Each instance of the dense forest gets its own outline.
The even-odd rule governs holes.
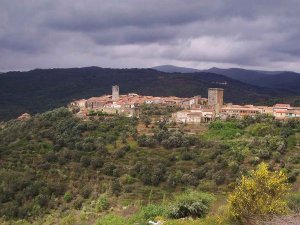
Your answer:
[[[297,190],[300,158],[299,152],[300,132],[300,122],[296,120],[281,122],[267,116],[261,116],[239,120],[220,121],[194,126],[169,122],[168,117],[169,113],[177,109],[144,107],[142,119],[102,115],[85,120],[77,118],[65,107],[37,115],[28,120],[13,120],[0,123],[0,215],[4,224],[22,220],[22,223],[37,224],[146,224],[147,220],[153,220],[158,216],[174,219],[195,215],[185,210],[183,204],[192,204],[196,209],[196,217],[216,212],[219,207],[225,205],[227,193],[232,191],[242,176],[262,162],[266,162],[270,171],[282,170],[295,193],[290,199],[291,209],[300,206],[300,194]]]
[[[206,72],[193,73],[189,74],[173,73],[172,74],[161,72],[151,69],[108,69],[96,67],[89,67],[85,68],[55,69],[38,69],[26,72],[11,72],[0,74],[0,121],[15,118],[25,112],[32,114],[44,112],[58,107],[65,106],[70,102],[76,99],[98,96],[111,93],[111,86],[116,84],[120,86],[121,93],[126,94],[130,92],[134,92],[140,94],[158,96],[166,96],[173,95],[181,97],[191,97],[197,95],[207,97],[207,89],[211,87],[219,87],[224,88],[224,92],[225,102],[244,103],[257,103],[271,104],[284,101],[285,97],[296,96],[293,91],[281,90],[258,87],[240,82],[224,76]],[[299,98],[292,98],[293,102],[297,101],[299,105]]]

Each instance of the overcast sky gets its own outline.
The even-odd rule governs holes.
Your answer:
[[[121,68],[142,67],[149,67],[166,64],[204,69],[215,66],[224,68],[233,67],[274,70],[292,70],[300,72],[300,0],[127,0],[0,0],[0,71],[17,70],[26,70],[36,68],[71,67],[95,66]]]

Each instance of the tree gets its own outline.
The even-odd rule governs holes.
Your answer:
[[[122,188],[122,187],[118,179],[113,179],[111,183],[111,190],[112,194],[116,195],[114,196],[119,196],[120,192],[121,194]]]
[[[154,147],[156,144],[156,142],[154,138],[150,136],[148,136],[144,134],[140,136],[139,136],[137,140],[137,141],[139,145],[139,146],[144,147]]]
[[[287,183],[287,176],[281,171],[270,172],[266,163],[260,163],[256,171],[251,171],[249,176],[243,176],[239,185],[235,188],[234,192],[230,195],[228,199],[230,212],[233,217],[240,219],[248,219],[253,216],[257,216],[272,215],[276,214],[278,215],[287,213],[287,203],[285,197],[289,190],[289,186]]]
[[[177,196],[175,196],[175,202],[171,204],[169,214],[168,216],[171,218],[175,218],[176,219],[188,217],[199,218],[204,217],[208,212],[212,202],[216,199],[215,198],[214,196],[210,194],[202,192],[191,191],[187,191]]]
[[[142,116],[144,117],[141,117],[142,122],[144,123],[147,128],[151,123],[151,118],[147,116]]]

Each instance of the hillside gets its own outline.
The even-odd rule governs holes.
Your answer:
[[[35,116],[27,121],[9,121],[0,125],[0,177],[1,181],[0,192],[0,218],[4,216],[3,220],[26,219],[31,224],[57,224],[94,224],[96,219],[114,213],[122,218],[130,218],[131,222],[116,222],[111,218],[111,223],[97,223],[101,224],[147,224],[147,219],[153,219],[162,212],[161,207],[172,202],[174,196],[190,189],[214,193],[217,198],[212,210],[226,204],[225,198],[232,189],[241,175],[254,168],[262,161],[268,162],[271,169],[283,169],[296,191],[299,186],[298,176],[300,159],[299,155],[300,129],[299,121],[281,122],[275,121],[270,117],[249,118],[239,121],[234,120],[225,122],[217,121],[208,125],[181,125],[163,121],[152,123],[147,127],[140,120],[116,116],[107,118],[105,116],[84,121],[77,118],[64,107]],[[144,114],[156,121],[154,111],[145,108]],[[147,211],[139,216],[135,216],[141,209]]]
[[[214,67],[204,71],[220,74],[223,75],[224,75],[233,79],[239,80],[246,83],[256,83],[256,80],[263,79],[267,78],[273,75],[282,73],[283,72],[271,71],[262,71],[248,70],[240,68],[233,68],[223,69]]]
[[[152,69],[108,69],[96,67],[88,67],[86,68],[54,69],[38,69],[26,72],[9,72],[0,75],[0,120],[5,120],[17,117],[22,113],[27,112],[32,114],[46,111],[57,107],[64,106],[74,99],[86,98],[111,93],[111,86],[117,83],[120,87],[121,93],[135,92],[139,94],[159,96],[164,96],[173,95],[181,97],[188,97],[198,95],[207,96],[207,89],[211,87],[221,87],[225,89],[225,102],[248,103],[264,102],[276,97],[283,97],[294,94],[286,91],[280,91],[258,87],[240,82],[224,76],[211,73],[203,72],[188,74],[160,72]]]

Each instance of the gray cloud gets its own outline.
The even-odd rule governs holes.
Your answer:
[[[93,65],[107,67],[149,67],[165,63],[200,68],[207,68],[211,66],[230,67],[236,66],[248,68],[292,70],[300,71],[300,47],[298,43],[300,39],[300,2],[296,0],[255,0],[251,1],[229,0],[201,0],[154,0],[150,1],[138,0],[117,1],[91,0],[46,0],[42,1],[28,0],[21,2],[17,0],[1,0],[0,5],[0,71],[19,69],[24,69],[56,67],[88,66]]]

